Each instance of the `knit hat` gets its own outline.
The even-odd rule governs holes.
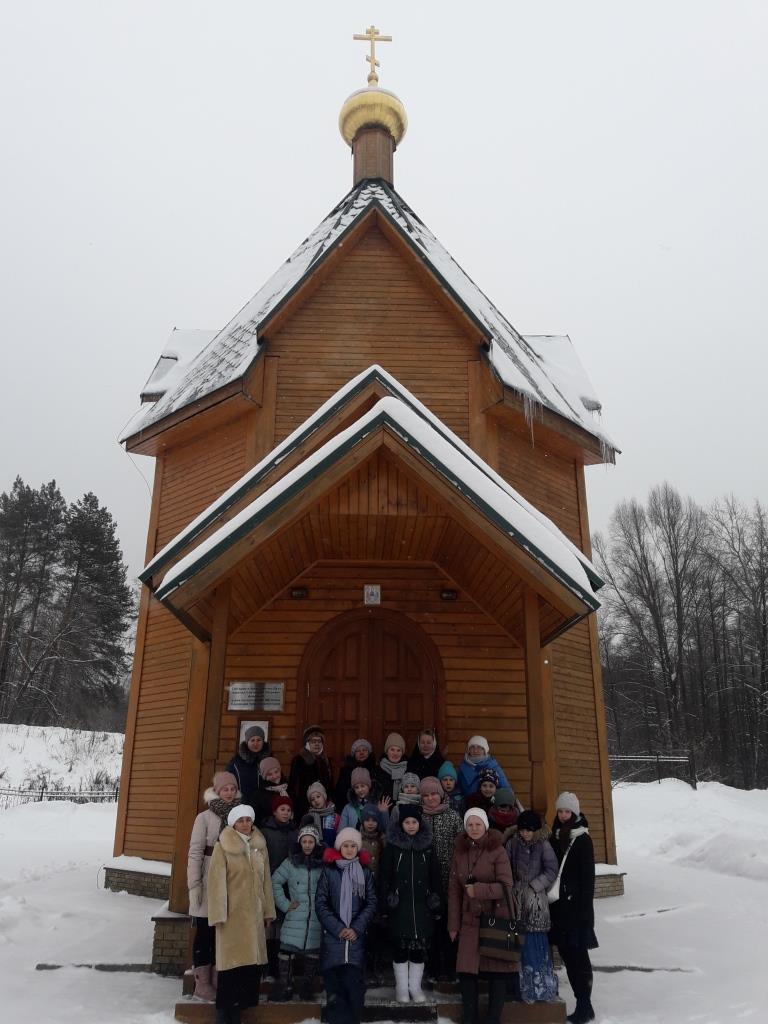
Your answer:
[[[457,772],[452,762],[446,761],[439,767],[437,778],[439,780],[448,777],[458,780]]]
[[[247,817],[254,821],[255,819],[255,813],[252,807],[248,805],[241,804],[234,807],[229,813],[227,817],[227,824],[231,827],[233,827],[236,821],[243,817]]]
[[[311,735],[319,735],[324,739],[324,732],[318,725],[311,725],[305,729],[302,735],[302,743],[305,745]]]
[[[379,825],[379,827],[383,829],[385,825],[384,817],[375,804],[371,803],[365,803],[360,811],[360,817],[361,823],[369,819],[376,820]]]
[[[370,789],[371,783],[371,777],[368,769],[361,767],[356,767],[351,774],[351,787],[353,788],[359,784],[366,784]]]
[[[337,835],[334,844],[335,850],[339,851],[343,842],[349,841],[354,842],[359,850],[361,847],[362,841],[360,833],[354,828],[348,827],[340,830]]]
[[[533,810],[524,810],[519,816],[517,820],[517,826],[518,830],[524,830],[538,831],[543,826],[540,818]]]
[[[478,746],[482,747],[487,755],[490,749],[489,744],[486,738],[479,735],[471,736],[467,743],[467,750],[472,746]]]
[[[266,740],[265,730],[260,726],[254,725],[247,728],[244,735],[244,739],[246,743],[253,737],[259,737],[262,741]]]
[[[293,811],[293,802],[290,796],[277,794],[272,799],[271,804],[271,808],[273,815],[280,806],[285,805],[289,806]]]
[[[275,769],[281,770],[281,766],[279,760],[275,757],[269,756],[262,759],[259,764],[259,775],[265,780],[267,773]]]
[[[509,788],[503,787],[501,788],[497,788],[494,798],[494,802],[497,807],[507,805],[514,808],[516,803],[515,793]]]
[[[578,798],[574,792],[565,791],[558,796],[556,803],[556,810],[565,809],[570,811],[577,817],[580,813],[580,806]]]
[[[422,818],[422,810],[420,804],[409,804],[405,805],[400,805],[399,812],[399,824],[402,826],[405,821],[409,818],[415,818],[421,826]]]
[[[307,799],[310,800],[313,793],[317,792],[321,793],[324,799],[327,800],[327,791],[323,784],[316,780],[315,782],[311,783],[307,790]]]
[[[393,746],[398,747],[405,753],[406,746],[404,738],[400,734],[392,733],[386,737],[384,744],[384,749],[385,755],[389,748]]]
[[[351,753],[353,757],[359,749],[365,749],[369,755],[374,751],[371,743],[367,739],[359,738],[354,741],[351,746]]]
[[[237,788],[237,778],[231,773],[226,771],[222,771],[214,774],[212,783],[212,787],[218,796],[221,789],[228,785],[233,785]]]
[[[497,772],[490,768],[485,768],[480,771],[478,775],[478,786],[484,782],[490,782],[497,787],[499,786],[499,778]]]
[[[297,835],[297,841],[300,841],[303,836],[312,836],[317,844],[320,845],[322,841],[321,832],[312,824],[307,823],[301,826]]]
[[[407,785],[412,786],[420,787],[421,780],[417,774],[412,772],[406,772],[403,776],[401,784],[401,789]]]
[[[435,793],[443,795],[443,791],[438,779],[432,776],[428,776],[421,781],[420,788],[421,797]]]
[[[479,819],[484,825],[487,832],[489,825],[488,818],[486,813],[481,807],[474,807],[469,809],[465,812],[463,820],[465,829],[469,819],[473,817]]]

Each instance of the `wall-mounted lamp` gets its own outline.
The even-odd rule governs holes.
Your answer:
[[[458,591],[454,589],[442,589],[440,592],[440,596],[441,600],[446,601],[456,601],[458,598]]]
[[[308,598],[308,589],[305,587],[295,587],[290,589],[290,598],[293,600],[302,600]]]

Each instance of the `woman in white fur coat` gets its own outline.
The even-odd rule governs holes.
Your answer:
[[[226,827],[229,811],[238,803],[240,796],[235,775],[224,771],[214,774],[212,786],[203,794],[207,809],[198,814],[193,825],[189,849],[187,866],[190,915],[195,919],[195,932],[193,942],[193,962],[195,981],[194,995],[208,1001],[214,1001],[216,993],[215,960],[215,930],[208,925],[207,888],[207,878],[212,852],[221,832]]]
[[[216,1024],[240,1024],[242,1010],[258,1004],[262,967],[267,961],[265,928],[276,916],[266,843],[262,833],[253,827],[255,812],[251,806],[237,805],[228,815],[228,827],[224,829],[214,849],[208,876],[208,921],[216,930],[216,960],[218,975],[216,998]]]

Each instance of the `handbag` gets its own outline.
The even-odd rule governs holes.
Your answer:
[[[515,913],[508,889],[504,885],[504,893],[509,914],[508,918],[496,917],[495,912],[480,915],[478,955],[487,958],[501,960],[511,964],[519,964],[525,939],[524,927],[519,919],[519,914]]]
[[[556,878],[547,892],[547,899],[550,904],[557,902],[560,896],[560,887],[562,871],[571,848],[572,842],[566,851],[560,864]]]

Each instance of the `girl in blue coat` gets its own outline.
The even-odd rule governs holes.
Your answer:
[[[458,783],[461,793],[466,797],[476,792],[480,783],[480,774],[483,769],[492,769],[497,775],[499,787],[510,788],[506,777],[501,767],[495,758],[491,756],[488,742],[485,737],[474,735],[468,741],[465,756],[458,769]]]
[[[301,825],[292,854],[283,861],[272,875],[272,883],[275,905],[285,915],[280,932],[280,956],[288,960],[288,968],[284,998],[290,1000],[293,994],[294,960],[297,953],[309,958],[310,963],[304,962],[304,988],[307,995],[311,990],[312,978],[315,972],[312,961],[319,953],[321,938],[321,928],[316,912],[316,892],[322,869],[322,845],[320,834],[312,823]]]
[[[320,964],[327,996],[326,1011],[328,1024],[360,1024],[365,992],[365,932],[375,913],[377,902],[373,877],[367,865],[368,857],[361,849],[361,835],[356,829],[346,828],[337,833],[334,850],[326,850],[323,858],[325,866],[318,885],[316,897],[316,910],[323,932]]]

